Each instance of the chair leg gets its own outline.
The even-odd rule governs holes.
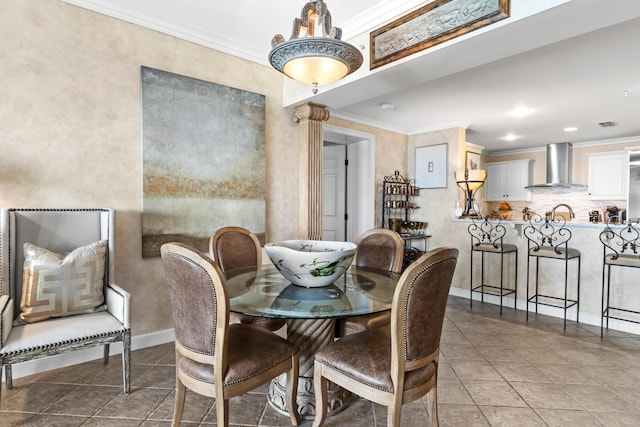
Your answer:
[[[297,408],[297,395],[299,368],[299,355],[297,355],[292,356],[292,367],[287,373],[287,387],[286,394],[288,411],[293,426],[297,426],[302,422]]]
[[[12,367],[10,364],[6,365],[5,366],[5,379],[6,389],[9,390],[13,388],[12,381]]]
[[[106,365],[108,364],[109,360],[110,349],[110,345],[109,344],[105,344],[104,346],[103,355],[103,364]]]
[[[177,371],[176,374],[176,387],[174,405],[174,411],[172,423],[172,427],[176,427],[180,426],[182,416],[184,407],[186,391],[186,387],[182,383],[177,377]]]
[[[123,349],[122,353],[123,383],[124,393],[129,395],[130,389],[130,371],[131,349],[131,335],[130,331],[126,331],[123,335]]]
[[[402,404],[400,400],[400,402],[396,401],[395,403],[388,406],[387,411],[387,427],[401,427],[400,420],[401,422],[401,414]]]
[[[327,415],[328,393],[327,395],[328,380],[322,376],[322,365],[316,361],[314,364],[314,389],[316,402],[315,407],[316,415],[312,427],[320,427],[323,425]]]
[[[427,403],[427,407],[429,422],[430,427],[439,427],[439,419],[437,409],[437,380],[435,386],[427,393],[426,397]]]
[[[224,427],[228,427],[229,423],[229,419],[228,415],[229,411],[229,406],[228,399],[225,399],[221,396],[216,396],[215,403],[217,415],[217,426]]]

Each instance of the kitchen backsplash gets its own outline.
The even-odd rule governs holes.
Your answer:
[[[520,202],[512,201],[508,202],[512,209],[509,213],[508,219],[515,220],[523,220],[523,209],[527,207],[537,214],[544,216],[545,212],[550,210],[558,204],[565,203],[572,207],[576,217],[573,221],[585,222],[589,222],[589,213],[595,210],[599,211],[602,219],[605,211],[608,206],[616,206],[620,208],[626,209],[626,200],[592,200],[590,199],[586,188],[560,188],[556,187],[552,189],[542,188],[537,188],[532,190],[532,201],[527,202],[525,201]],[[499,212],[500,202],[483,202],[481,214],[487,215],[493,212]],[[566,208],[562,207],[557,211],[566,211]]]

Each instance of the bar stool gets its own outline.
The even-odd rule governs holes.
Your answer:
[[[603,245],[602,301],[601,332],[601,337],[603,336],[604,320],[606,317],[606,328],[609,329],[609,318],[636,323],[640,323],[640,321],[627,318],[616,317],[620,315],[611,315],[611,310],[625,313],[640,314],[640,311],[636,311],[612,306],[610,305],[611,289],[611,271],[612,267],[623,267],[640,268],[640,253],[638,252],[640,248],[640,219],[634,222],[630,222],[620,228],[612,228],[610,224],[607,224],[604,230],[600,234],[599,238]],[[615,286],[622,286],[621,282]]]
[[[516,308],[517,302],[517,272],[518,258],[517,247],[512,244],[507,244],[503,243],[503,238],[506,233],[506,229],[501,223],[501,219],[491,220],[487,215],[479,225],[473,218],[473,223],[468,227],[468,231],[471,237],[470,288],[470,307],[472,308],[474,291],[480,293],[481,301],[484,302],[484,294],[499,295],[500,299],[500,314],[502,314],[503,302],[503,296],[514,294],[514,309]],[[485,284],[485,254],[498,254],[500,257],[500,285],[498,286]],[[514,254],[515,259],[514,266],[513,288],[506,287],[504,281],[504,259],[506,254]],[[473,265],[474,255],[478,251],[481,255],[481,284],[474,287],[473,280]]]
[[[566,329],[567,311],[570,307],[576,306],[576,322],[579,322],[580,269],[581,253],[576,249],[567,247],[572,236],[571,232],[566,226],[566,219],[561,215],[547,216],[543,219],[540,215],[534,214],[529,221],[530,225],[524,228],[523,232],[528,241],[527,280],[527,321],[529,316],[529,302],[535,303],[535,312],[538,313],[538,304],[548,306],[562,308],[564,312],[564,329]],[[541,258],[562,261],[564,265],[564,296],[541,294],[539,288],[539,266]],[[568,265],[570,260],[577,260],[577,272],[576,295],[575,299],[569,298],[568,289]],[[532,258],[535,259],[535,293],[530,297],[530,263]]]

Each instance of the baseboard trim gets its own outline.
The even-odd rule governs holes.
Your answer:
[[[12,365],[12,377],[15,379],[51,370],[78,364],[103,358],[103,347],[99,346],[88,349],[52,356]],[[133,336],[131,340],[131,349],[135,350],[174,341],[174,328],[165,330]],[[117,355],[122,353],[122,343],[114,343],[110,345],[110,356]],[[4,369],[2,369],[2,380],[4,383]],[[120,363],[114,360],[109,363],[115,362]]]
[[[609,319],[609,329],[633,334],[640,335],[640,324],[636,323],[622,321],[614,319]],[[555,307],[538,305],[538,313],[545,315],[562,319],[564,315],[564,310]],[[581,323],[600,327],[601,319],[598,314],[580,312],[579,321]],[[469,289],[451,287],[449,294],[469,300]],[[496,305],[499,305],[500,300],[499,296],[484,294],[484,302]],[[510,308],[514,308],[514,299],[510,295],[503,298],[503,307]],[[516,309],[526,311],[526,301],[519,299],[516,302]],[[567,321],[575,321],[575,308],[570,308],[567,313]],[[474,293],[474,301],[480,301],[480,294]],[[536,306],[530,303],[530,309]]]

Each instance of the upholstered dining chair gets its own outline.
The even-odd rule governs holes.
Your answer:
[[[12,364],[104,345],[103,362],[108,363],[110,343],[122,342],[123,386],[125,395],[129,392],[130,374],[130,293],[113,283],[115,268],[115,212],[111,209],[23,209],[3,208],[0,212],[0,372],[4,366],[7,390],[12,388]]]
[[[368,230],[356,238],[357,249],[353,265],[361,267],[366,267],[400,273],[403,265],[404,243],[400,235],[392,230],[380,228]],[[340,337],[346,335],[389,325],[391,317],[389,310],[379,313],[345,318],[336,320],[336,336]]]
[[[347,336],[331,343],[316,353],[314,363],[314,385],[316,400],[316,417],[312,426],[319,427],[324,423],[327,412],[327,391],[328,381],[376,403],[387,406],[387,427],[400,427],[401,405],[426,396],[431,426],[438,426],[437,403],[437,383],[440,340],[449,291],[458,256],[458,250],[450,247],[441,247],[427,252],[407,268],[400,278],[393,297],[390,328],[379,328]]]
[[[256,235],[250,231],[244,228],[235,226],[229,226],[218,229],[211,237],[209,243],[209,249],[214,261],[223,273],[233,270],[262,264],[262,251],[260,243]],[[286,319],[270,318],[263,318],[235,313],[232,312],[230,316],[230,323],[239,323],[250,324],[264,328],[273,331],[280,329],[286,324]]]
[[[209,257],[186,245],[175,243],[167,243],[161,246],[161,255],[168,286],[175,332],[176,370],[176,390],[172,426],[179,425],[182,416],[187,388],[199,394],[215,399],[218,426],[227,426],[229,421],[228,399],[246,393],[285,372],[287,376],[287,404],[292,425],[298,425],[300,421],[296,403],[299,362],[299,351],[294,345],[270,331],[246,324],[229,324],[229,297],[221,272]]]

